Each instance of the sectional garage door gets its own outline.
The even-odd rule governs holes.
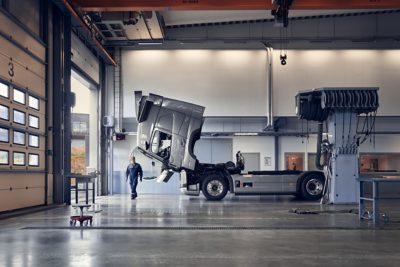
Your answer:
[[[45,139],[46,82],[46,72],[45,63],[46,59],[45,46],[42,42],[26,32],[7,14],[0,12],[0,132],[0,211],[11,210],[26,207],[40,205],[45,203],[45,180],[46,176],[45,167]]]

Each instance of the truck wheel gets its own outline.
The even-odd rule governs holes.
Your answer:
[[[223,199],[227,193],[228,189],[227,181],[226,180],[223,176],[214,174],[208,177],[203,181],[202,186],[202,191],[207,200],[212,200],[214,201]]]
[[[300,194],[303,199],[308,200],[317,200],[321,198],[323,193],[324,181],[325,179],[323,175],[319,173],[310,173],[304,177],[301,183],[300,190]]]

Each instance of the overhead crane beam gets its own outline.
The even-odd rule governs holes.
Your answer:
[[[269,0],[181,0],[71,0],[74,6],[83,11],[107,11],[111,12],[122,11],[131,11],[135,10],[146,11],[183,10],[275,10],[276,6]],[[400,0],[294,0],[291,9],[304,10],[318,10],[341,9],[383,9],[400,8]]]

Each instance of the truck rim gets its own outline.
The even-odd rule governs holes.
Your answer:
[[[218,195],[222,194],[224,185],[223,185],[221,181],[217,180],[211,180],[207,185],[207,193],[212,196],[220,196]]]
[[[323,190],[323,184],[320,180],[313,178],[314,179],[310,179],[306,184],[306,190],[309,195],[311,195],[315,196],[321,194]]]

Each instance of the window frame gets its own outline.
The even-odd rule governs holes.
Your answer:
[[[28,114],[28,127],[30,127],[34,129],[40,129],[40,118],[37,116],[30,114]],[[37,127],[33,126],[30,125],[30,118],[32,117],[36,118],[38,122]]]
[[[39,135],[32,134],[28,133],[28,146],[34,148],[39,148],[40,146],[40,139]],[[37,144],[39,145],[35,146],[31,145],[30,142],[30,136],[38,137],[37,138],[38,142]]]
[[[22,111],[17,109],[13,109],[13,123],[15,123],[21,125],[26,126],[26,113]],[[15,111],[24,114],[24,122],[23,124],[15,121],[15,115],[14,113]]]
[[[1,163],[0,161],[0,165],[5,166],[5,165],[9,165],[10,163],[10,151],[6,150],[0,149],[0,152],[6,152],[7,154],[7,163]]]
[[[21,90],[16,87],[13,87],[13,96],[12,100],[17,103],[22,105],[26,105],[26,97],[27,93]],[[23,97],[24,100],[23,103],[15,99],[15,91],[17,91],[23,94],[24,95],[24,99]]]
[[[34,110],[39,111],[40,109],[40,98],[36,97],[32,95],[29,95],[28,93],[28,107],[34,109]],[[30,105],[30,99],[33,98],[38,101],[38,106],[37,108]]]
[[[39,167],[40,165],[40,155],[36,153],[28,153],[28,162],[27,166],[34,167]],[[37,165],[31,165],[30,162],[30,156],[37,156]]]
[[[1,80],[0,81],[0,88],[3,84],[6,88],[7,86],[7,96],[5,96],[1,94],[0,93],[0,97],[4,98],[5,99],[10,99],[10,85],[6,83]]]
[[[7,118],[0,117],[1,120],[6,121],[10,121],[10,107],[8,106],[6,106],[2,104],[0,104],[0,107],[3,107],[7,109]]]
[[[26,144],[26,133],[21,131],[15,130],[13,130],[13,141],[12,143],[16,145],[20,145],[25,146]],[[15,140],[15,133],[19,133],[24,135],[24,141],[23,145],[22,143],[16,143]]]
[[[169,159],[171,155],[172,139],[172,134],[156,129],[154,132],[151,143],[151,152],[157,156],[164,159]],[[169,146],[165,147],[166,148],[160,150],[162,143],[162,141],[168,141],[166,140],[170,141],[170,142]],[[154,141],[157,137],[158,141],[157,153],[156,151],[155,153],[153,149],[154,145]],[[161,135],[164,134],[168,136],[170,138],[168,139],[161,139]],[[164,153],[165,153],[165,155],[161,155]]]
[[[26,166],[26,154],[24,152],[14,151],[13,152],[13,158],[12,165],[15,166]],[[22,164],[16,164],[15,161],[15,154],[21,154],[23,155],[24,163]]]
[[[2,141],[0,138],[0,143],[9,143],[10,141],[10,129],[9,128],[1,127],[0,126],[0,130],[3,129],[3,130],[7,130],[7,141]]]

